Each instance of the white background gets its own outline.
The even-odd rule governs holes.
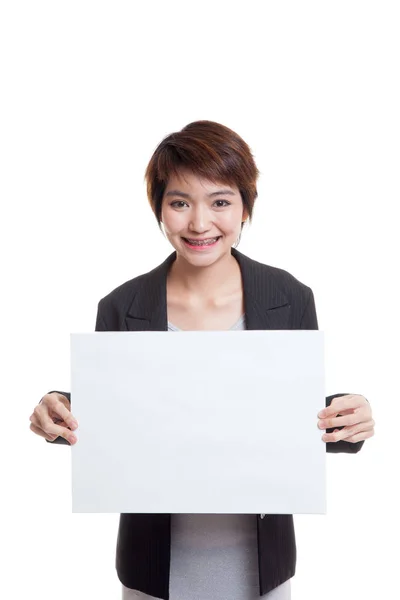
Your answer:
[[[2,322],[1,550],[2,554],[1,598],[73,598],[120,599],[120,587],[114,568],[118,515],[71,515],[69,447],[50,445],[29,431],[29,417],[40,398],[51,389],[69,390],[69,334],[94,330],[97,302],[117,285],[158,265],[172,250],[160,232],[146,200],[143,173],[152,152],[164,136],[197,119],[214,119],[236,130],[252,147],[261,175],[253,225],[245,230],[239,250],[259,261],[287,270],[314,290],[320,329],[325,330],[327,394],[338,392],[361,393],[370,400],[377,431],[358,455],[328,455],[328,516],[295,516],[298,553],[297,573],[292,582],[293,598],[392,598],[397,592],[399,526],[398,459],[399,386],[397,379],[399,352],[398,215],[399,195],[399,14],[397,1],[208,2],[24,2],[2,1],[0,12],[1,192]]]

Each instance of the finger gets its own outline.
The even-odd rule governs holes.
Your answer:
[[[364,405],[366,400],[361,396],[357,395],[347,395],[333,399],[330,405],[318,413],[318,418],[328,418],[334,416],[343,410],[356,409]]]
[[[59,437],[63,437],[65,439],[73,446],[77,441],[76,436],[67,429],[64,431],[68,431],[68,435],[55,434],[49,433],[45,431],[40,427],[34,424],[36,423],[31,423],[30,428],[33,432],[40,436],[45,438],[51,442],[52,442]]]
[[[36,406],[34,412],[39,417],[40,425],[44,430],[43,423],[43,419],[47,423],[50,418],[50,413],[53,418],[57,417],[67,424],[66,426],[74,430],[78,427],[78,423],[69,410],[53,395],[48,395],[46,400]],[[55,422],[51,419],[53,423]]]
[[[35,425],[36,424],[31,423],[30,425],[30,429],[36,434],[50,441],[54,441],[55,440],[57,436],[49,434],[46,434],[42,429]]]
[[[373,429],[368,431],[357,434],[344,439],[346,440],[343,441],[347,441],[353,443],[359,442],[374,436],[375,433]]]
[[[63,420],[59,418],[52,418],[53,422],[58,425],[64,427],[69,427],[67,423]]]
[[[72,444],[76,441],[76,436],[68,428],[59,426],[59,425],[53,423],[51,419],[45,421],[44,425],[42,427],[45,433],[50,434],[56,435],[56,437],[62,437]]]
[[[37,428],[42,429],[40,425],[40,422],[35,412],[30,416],[30,419],[31,423],[37,427]]]
[[[344,427],[343,429],[328,433],[325,434],[322,439],[327,442],[336,442],[340,440],[345,440],[350,437],[372,429],[374,425],[373,420],[368,422],[364,422],[350,427]]]
[[[43,437],[44,437],[50,441],[54,441],[59,435],[56,433],[47,432],[42,428],[41,423],[38,418],[34,411],[30,418],[31,424],[31,430],[35,433]],[[71,440],[69,439],[70,442],[71,444]]]
[[[344,428],[343,431],[345,431],[346,435],[343,439],[348,442],[348,438],[352,437],[359,434],[359,433],[366,432],[370,430],[374,430],[375,425],[375,421],[374,420],[370,420],[359,424],[359,426],[347,428]]]
[[[355,410],[353,409],[345,409],[347,410],[343,410],[336,412],[338,413],[334,413],[333,417],[340,416],[344,416],[352,414],[355,414]],[[322,409],[318,414],[317,416],[321,415],[323,411],[327,410],[326,409]],[[330,418],[332,418],[331,416]]]
[[[351,426],[364,421],[362,417],[361,411],[357,412],[351,411],[351,413],[346,415],[322,419],[318,423],[319,429],[328,429],[338,427]]]
[[[34,413],[31,417],[31,422],[35,425],[41,429],[47,434],[51,434],[57,436],[55,437],[61,436],[62,437],[71,443],[77,439],[71,432],[68,428],[60,426],[53,422],[53,421],[48,414],[46,407],[46,405],[42,406],[36,406]]]
[[[43,430],[41,426],[41,423],[36,413],[35,412],[31,415],[30,419],[31,423],[37,427],[39,429]],[[60,419],[53,419],[53,422],[60,426],[65,426],[66,428],[66,424]],[[54,437],[58,437],[58,436],[54,434],[50,434]]]
[[[53,393],[45,396],[40,403],[37,408],[44,408],[48,407],[48,412],[53,412],[60,418],[68,424],[66,425],[72,429],[75,429],[79,426],[77,421],[71,412],[59,398],[60,397],[64,398],[68,402],[66,398],[60,394]]]
[[[341,410],[338,414],[337,416],[344,416],[350,414],[354,414],[354,410],[356,409],[348,409],[346,410]]]

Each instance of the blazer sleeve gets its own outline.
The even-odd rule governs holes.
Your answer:
[[[317,330],[318,328],[318,324],[314,296],[312,291],[310,288],[308,298],[305,309],[301,318],[300,329]],[[326,442],[326,451],[332,453],[350,453],[354,454],[360,451],[364,443],[364,441],[354,443],[341,440],[337,442]],[[338,393],[326,397],[325,401],[326,407],[330,406],[333,399],[337,397],[348,395],[347,393]],[[325,431],[330,434],[334,431],[334,427]],[[336,427],[340,430],[343,429],[343,425],[342,427]]]
[[[99,302],[98,307],[96,320],[95,331],[106,331],[108,330],[100,309],[100,304]],[[46,440],[46,442],[54,444],[71,445],[66,439],[60,436],[53,441]],[[71,393],[69,392],[60,391],[56,390],[51,391],[47,393],[57,392],[63,395],[68,399],[71,405]]]

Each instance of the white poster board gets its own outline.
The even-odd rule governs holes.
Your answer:
[[[72,484],[73,512],[205,513],[281,513],[326,513],[325,466],[326,445],[321,438],[323,433],[317,426],[317,414],[325,405],[323,333],[319,331],[245,331],[119,332],[101,332],[71,335],[71,407],[79,425],[76,433],[78,440],[72,448]]]

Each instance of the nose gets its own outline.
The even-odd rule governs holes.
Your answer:
[[[189,228],[193,232],[201,233],[205,232],[209,230],[211,226],[211,220],[209,212],[207,207],[203,206],[194,207],[190,217]]]

